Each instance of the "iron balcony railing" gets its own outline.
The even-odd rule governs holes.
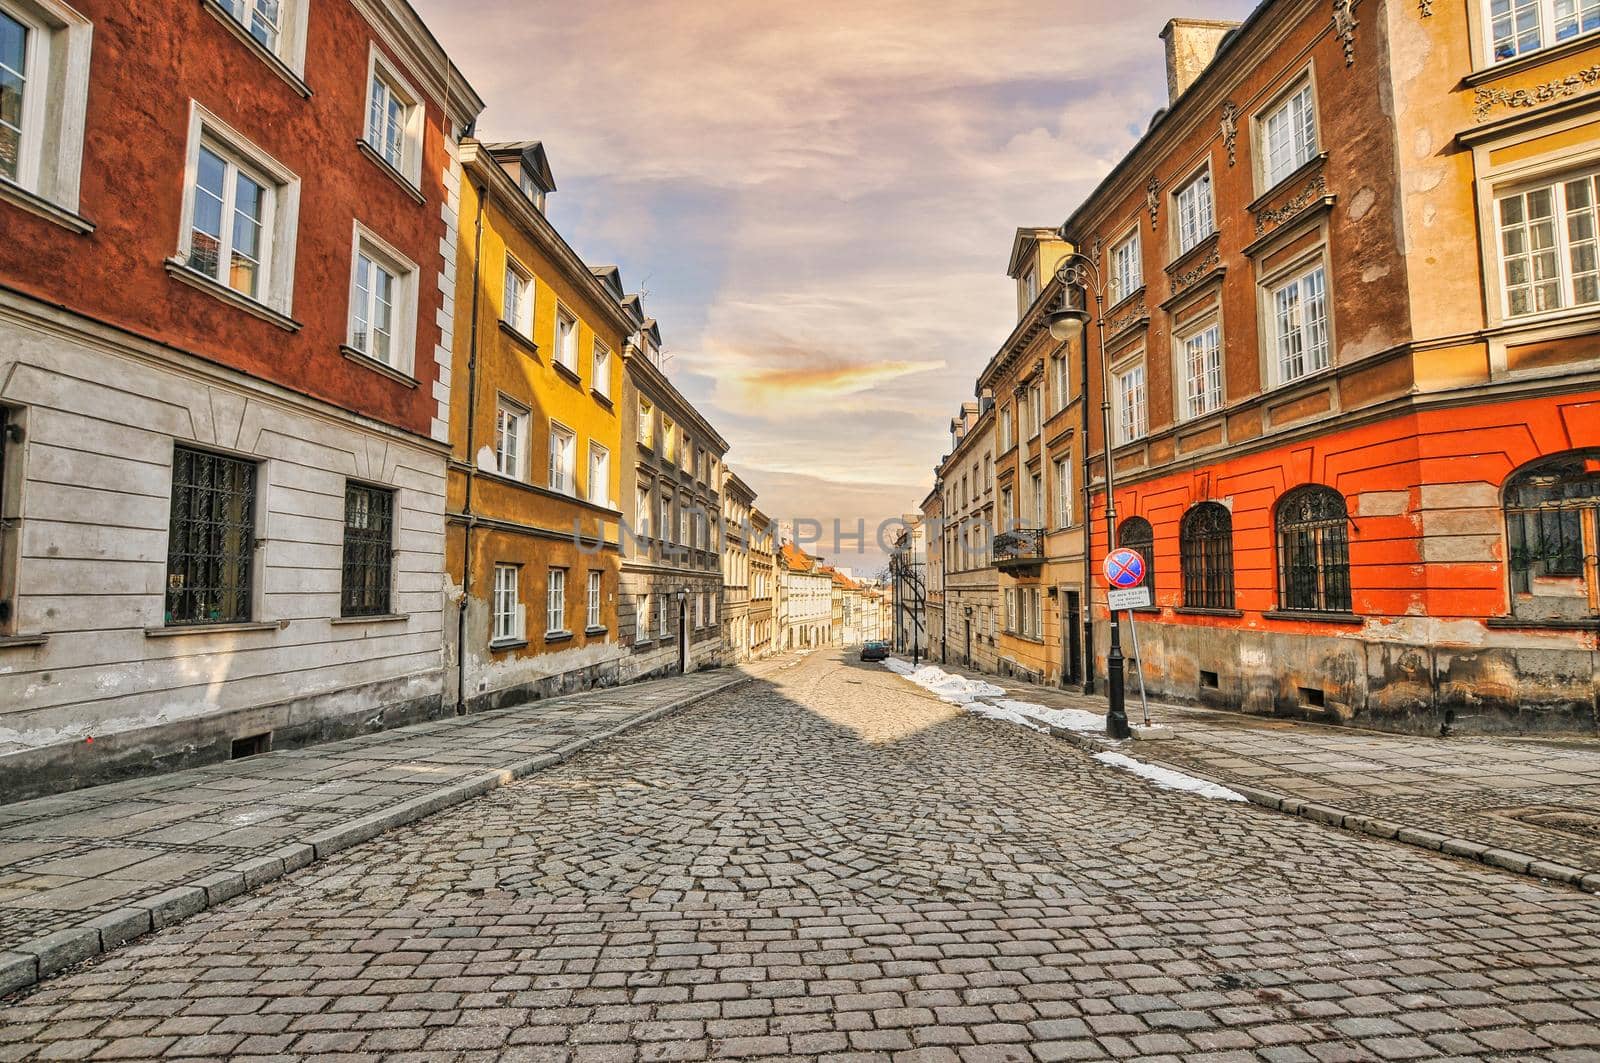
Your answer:
[[[1043,529],[1023,528],[999,534],[995,537],[993,555],[995,567],[1004,570],[1016,568],[1036,567],[1042,565],[1045,558],[1044,543],[1045,534]]]

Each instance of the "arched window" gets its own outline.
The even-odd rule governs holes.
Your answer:
[[[1289,492],[1279,503],[1276,519],[1280,570],[1280,607],[1286,610],[1329,612],[1349,612],[1353,609],[1349,568],[1349,518],[1344,496],[1326,486],[1310,485]]]
[[[1146,569],[1144,578],[1140,586],[1148,588],[1151,592],[1152,604],[1155,599],[1155,564],[1153,527],[1147,519],[1140,517],[1132,517],[1120,523],[1117,546],[1138,551],[1146,559]]]
[[[1205,502],[1191,508],[1183,519],[1180,531],[1180,547],[1185,607],[1190,608],[1224,610],[1235,609],[1231,511],[1216,502]]]
[[[1585,619],[1600,613],[1600,520],[1600,450],[1576,451],[1549,458],[1518,472],[1507,481],[1504,495],[1513,614],[1532,619]]]

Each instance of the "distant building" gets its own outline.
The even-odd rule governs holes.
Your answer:
[[[781,648],[788,651],[821,648],[833,645],[833,578],[821,569],[819,562],[792,543],[781,543],[777,557],[778,577],[777,611]]]

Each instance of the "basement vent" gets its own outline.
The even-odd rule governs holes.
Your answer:
[[[233,739],[231,750],[231,759],[237,760],[269,752],[271,743],[271,732]]]
[[[1220,684],[1219,675],[1216,671],[1206,671],[1202,670],[1200,673],[1200,685],[1202,689],[1219,689]]]
[[[1326,707],[1325,693],[1322,689],[1308,688],[1298,688],[1302,706],[1321,709]]]

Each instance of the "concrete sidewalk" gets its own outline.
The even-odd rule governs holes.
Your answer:
[[[1124,743],[1058,731],[1059,735],[1091,749],[1119,749],[1133,756],[1231,786],[1259,805],[1365,833],[1600,892],[1600,740],[1587,737],[1553,738],[1418,737],[1200,709],[1152,704],[1152,720],[1173,732],[1171,740]],[[943,669],[1004,687],[1012,698],[1056,708],[1074,708],[1105,714],[1106,701],[942,665]],[[1127,711],[1134,723],[1142,722],[1136,686]]]
[[[379,834],[467,800],[566,758],[591,744],[787,666],[782,660],[557,698],[508,709],[400,728],[357,738],[0,806],[0,996]]]

